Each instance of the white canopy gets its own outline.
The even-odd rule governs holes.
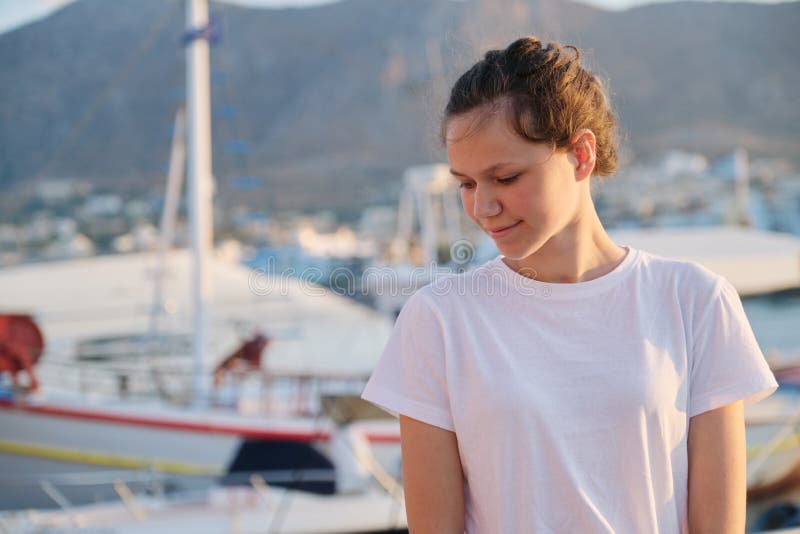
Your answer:
[[[669,228],[620,230],[609,231],[610,236],[619,245],[629,245],[658,255],[697,262],[728,279],[742,296],[767,293],[790,288],[800,287],[800,237],[792,235],[732,226]]]
[[[212,359],[217,362],[258,328],[275,339],[268,351],[267,365],[275,373],[368,374],[376,362],[392,328],[392,320],[352,300],[312,283],[268,273],[255,273],[241,265],[215,260],[210,269],[213,292],[210,335]],[[144,334],[148,332],[153,293],[156,255],[149,253],[110,256],[18,266],[0,270],[0,313],[27,313],[35,316],[47,340],[48,358],[70,357],[76,342],[97,337]],[[190,334],[192,313],[189,289],[190,258],[186,250],[170,253],[164,284],[165,308],[160,320],[160,331]]]

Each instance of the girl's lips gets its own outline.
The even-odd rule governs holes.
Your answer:
[[[512,225],[502,228],[498,230],[488,230],[489,235],[492,237],[502,237],[508,233],[521,223],[521,221],[518,221]]]

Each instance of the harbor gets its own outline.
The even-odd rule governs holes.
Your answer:
[[[124,1],[112,9],[95,0],[73,0],[0,34],[0,64],[11,68],[38,48],[55,50],[46,31],[85,32],[88,17],[108,12],[109,27],[126,40],[101,32],[110,48],[95,55],[127,54],[96,70],[101,76],[75,110],[63,124],[35,130],[47,149],[22,150],[26,134],[2,131],[0,158],[0,441],[0,533],[390,533],[408,532],[398,418],[359,398],[407,301],[416,291],[442,277],[458,276],[499,257],[497,244],[468,219],[445,153],[421,143],[453,73],[458,47],[442,35],[468,34],[477,19],[459,1],[428,8],[385,8],[398,20],[389,22],[381,8],[346,0],[320,5],[287,7],[199,0]],[[706,121],[672,131],[661,116],[664,133],[629,142],[617,175],[592,182],[592,198],[611,239],[619,245],[699,265],[732,283],[779,388],[772,396],[745,409],[747,460],[747,532],[800,532],[800,166],[791,134],[784,146],[765,134],[732,128],[708,137]],[[635,29],[630,13],[657,20],[658,5],[621,10],[569,3],[589,20],[606,16]],[[363,30],[371,45],[347,47],[338,27],[312,32],[316,18]],[[544,1],[506,6],[540,24],[554,7]],[[773,7],[751,5],[775,25],[800,2]],[[663,7],[703,22],[708,5]],[[20,96],[9,90],[0,104],[5,117],[14,117]],[[380,93],[348,89],[361,69]],[[770,77],[758,91],[776,95],[787,89]],[[637,92],[622,115],[634,130]],[[318,55],[277,46],[303,42]],[[479,1],[481,17],[497,17],[491,4]],[[93,57],[76,44],[76,64]],[[424,28],[423,37],[403,34],[407,26]],[[19,70],[21,82],[44,75]],[[503,26],[497,35],[520,29]]]

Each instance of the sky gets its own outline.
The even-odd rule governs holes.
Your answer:
[[[74,0],[0,0],[0,33],[10,30],[18,26],[45,16],[60,7]],[[337,0],[225,0],[226,2],[249,6],[274,7],[280,7],[291,6],[300,7],[318,5],[334,2]],[[671,0],[577,0],[601,8],[617,10],[644,4]],[[781,0],[750,0],[759,3],[775,3]]]

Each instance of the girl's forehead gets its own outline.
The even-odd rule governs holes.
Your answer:
[[[499,134],[504,136],[513,134],[503,113],[498,113],[497,109],[488,109],[484,106],[452,117],[447,122],[445,134],[445,144],[448,146],[473,138],[477,135],[489,133],[494,136]]]
[[[470,112],[452,118],[447,122],[445,143],[448,154],[451,158],[455,156],[461,158],[465,156],[469,159],[476,157],[488,155],[502,159],[527,159],[531,158],[538,159],[546,158],[552,151],[552,145],[540,142],[534,142],[524,138],[516,132],[502,113],[493,113],[488,115]]]

